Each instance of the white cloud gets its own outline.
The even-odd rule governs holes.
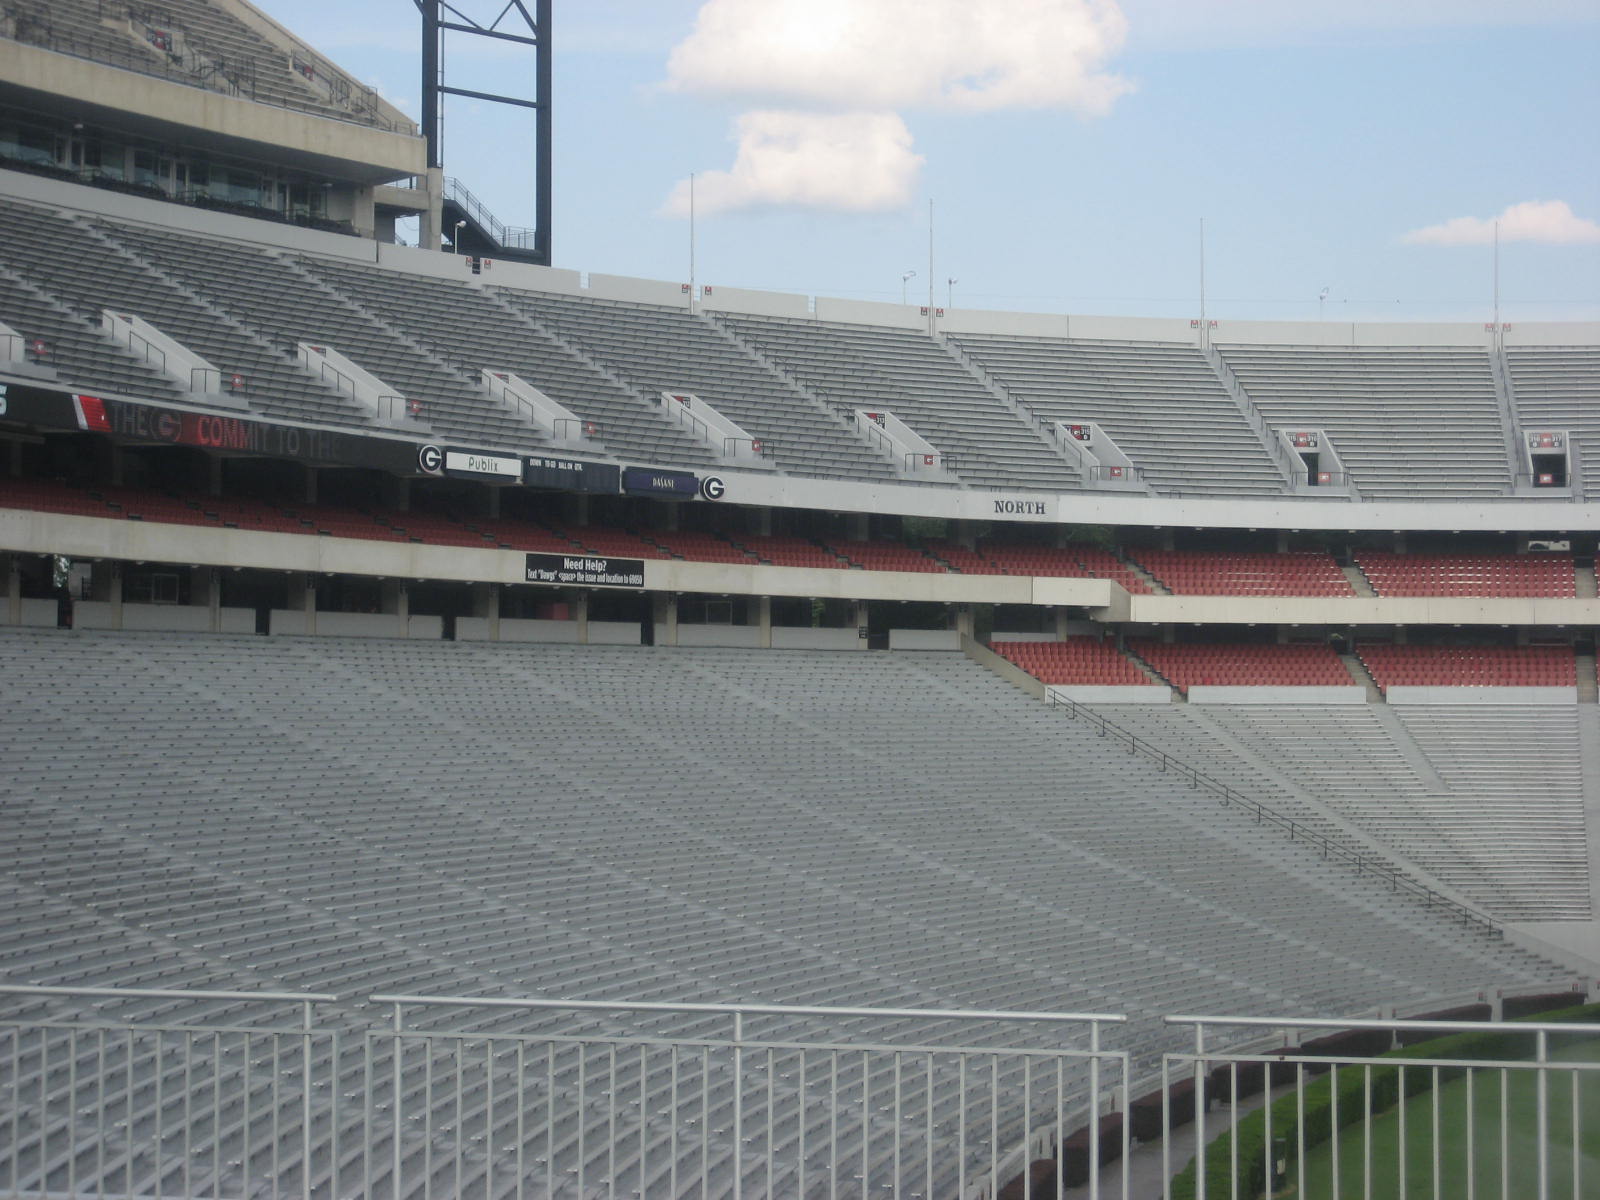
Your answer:
[[[1407,31],[1593,24],[1600,16],[1593,0],[1403,0],[1343,0],[1338,4],[1288,3],[1283,0],[1229,0],[1225,3],[1198,3],[1194,0],[1119,0],[1129,22],[1132,42],[1140,47],[1183,51],[1242,46],[1254,47],[1312,43],[1328,37],[1390,36]]]
[[[1499,237],[1503,242],[1524,241],[1559,245],[1600,244],[1600,223],[1577,216],[1565,201],[1528,201],[1509,206],[1496,218],[1459,217],[1409,232],[1400,240],[1412,244],[1454,246],[1491,244],[1495,235],[1495,222],[1499,221]]]
[[[738,150],[732,169],[696,175],[695,204],[697,215],[761,208],[802,207],[857,212],[885,211],[905,207],[910,201],[923,158],[912,151],[912,136],[901,117],[891,112],[812,113],[764,110],[743,113],[737,120]],[[689,207],[689,182],[678,182],[664,207],[669,215],[687,216]]]
[[[931,107],[973,111],[1064,107],[1086,115],[1102,115],[1133,85],[1103,68],[1125,41],[1127,23],[1115,0],[705,0],[692,33],[672,50],[667,86],[680,91],[749,98],[770,104],[821,109],[896,109]]]

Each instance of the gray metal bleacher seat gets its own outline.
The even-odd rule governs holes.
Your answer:
[[[1158,492],[1217,495],[1281,495],[1285,483],[1252,429],[1197,348],[1177,344],[1090,342],[1055,338],[962,334],[951,337],[1019,401],[1047,422],[1094,420],[1112,437]]]
[[[772,460],[786,471],[797,474],[870,479],[891,479],[892,468],[857,436],[838,415],[792,389],[782,379],[740,349],[717,326],[683,310],[501,288],[496,293],[531,318],[578,345],[652,400],[661,392],[692,392],[767,445]]]
[[[945,347],[921,332],[883,327],[718,313],[713,319],[839,410],[885,408],[952,459],[954,473],[969,483],[992,487],[1071,489],[1080,484],[1079,472],[1037,430],[988,390]]]
[[[1505,355],[1515,401],[1515,411],[1524,432],[1543,430],[1568,431],[1577,449],[1577,474],[1590,497],[1600,491],[1600,347],[1541,347],[1537,348],[1507,348]]]
[[[1351,479],[1365,498],[1399,500],[1466,499],[1505,495],[1512,484],[1504,430],[1487,351],[1468,347],[1336,347],[1217,345],[1221,355],[1260,412],[1278,427],[1322,429],[1330,435]]]

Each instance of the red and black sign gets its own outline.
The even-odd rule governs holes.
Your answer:
[[[292,459],[309,463],[373,468],[404,475],[419,474],[416,443],[355,434],[280,424],[242,416],[180,409],[10,383],[0,385],[0,420],[43,429],[75,430],[102,433],[133,443],[180,445],[232,453]]]

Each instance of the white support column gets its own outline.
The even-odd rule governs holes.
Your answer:
[[[588,644],[589,638],[588,628],[589,622],[589,594],[585,592],[577,592],[572,601],[573,618],[577,623],[578,644]]]
[[[770,649],[772,644],[772,611],[771,596],[762,595],[757,599],[757,618],[760,629],[759,646],[764,649]]]
[[[674,593],[656,593],[652,598],[652,617],[655,628],[655,644],[659,646],[678,646],[678,596]]]
[[[857,650],[867,650],[869,643],[866,633],[869,622],[869,612],[868,603],[863,600],[854,601],[854,624],[858,634],[856,645]]]
[[[21,567],[19,559],[14,555],[0,556],[0,562],[4,563],[7,593],[7,610],[6,623],[12,625],[21,624]]]

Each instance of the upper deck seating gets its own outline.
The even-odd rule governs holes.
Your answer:
[[[1369,643],[1360,646],[1357,653],[1382,690],[1394,686],[1466,687],[1509,686],[1575,687],[1576,683],[1576,661],[1570,646],[1458,646]]]
[[[1193,686],[1353,686],[1352,679],[1333,650],[1326,645],[1242,643],[1166,643],[1150,639],[1128,639],[1128,647],[1183,693]]]
[[[1600,348],[1592,347],[1507,348],[1505,354],[1518,421],[1523,432],[1568,432],[1577,451],[1572,458],[1578,480],[1591,499],[1600,487]]]
[[[963,480],[981,485],[1059,489],[1078,486],[1079,473],[1021,417],[991,393],[942,346],[922,332],[892,328],[717,313],[712,319],[802,383],[819,401],[839,411],[886,409],[951,459],[951,469]]]
[[[1047,684],[1113,685],[1118,686],[1149,686],[1152,682],[1134,663],[1119,651],[1114,642],[1090,636],[1074,636],[1058,642],[995,641],[990,646],[995,652]]]
[[[1356,593],[1332,556],[1322,552],[1266,553],[1246,553],[1211,551],[1165,551],[1140,547],[1129,551],[1130,556],[1175,594],[1244,596],[1251,595],[1288,596],[1348,596]]]
[[[202,0],[163,0],[159,8],[135,4],[107,4],[99,0],[18,0],[11,8],[10,37],[78,57],[196,87],[357,123],[390,125],[379,112],[374,93],[308,53],[294,59],[223,6]],[[170,49],[156,45],[159,34],[170,35]],[[318,88],[303,71],[321,78],[324,87]]]
[[[1511,484],[1506,431],[1500,413],[1488,354],[1483,349],[1431,347],[1321,347],[1220,345],[1220,353],[1260,412],[1278,428],[1322,429],[1331,437],[1350,477],[1364,498],[1400,500],[1455,499],[1505,495]]]
[[[0,789],[9,824],[0,848],[1,945],[12,981],[73,986],[124,984],[328,990],[347,997],[321,1018],[338,1029],[360,1024],[362,998],[375,992],[1128,1012],[1118,1038],[1144,1071],[1174,1042],[1158,1014],[1176,1009],[1319,1014],[1400,1002],[1425,1006],[1466,990],[1565,979],[1564,971],[1335,864],[1054,713],[959,655],[781,653],[0,631],[0,713],[17,736]],[[616,1110],[568,1105],[593,1163],[613,1150]],[[893,1036],[935,1043],[959,1036],[936,1023],[900,1021]],[[915,1111],[895,1137],[920,1162],[923,1122]],[[773,1032],[844,1039],[846,1029],[816,1020]],[[454,1097],[411,1091],[406,1102],[459,1116]],[[607,1022],[606,1030],[659,1034],[664,1017]],[[581,1084],[577,1066],[558,1066],[554,1087],[569,1098]],[[969,1046],[1004,1036],[980,1027],[958,1033]],[[193,1084],[175,1077],[166,1102],[177,1106]],[[485,1101],[475,1076],[461,1080],[473,1107]],[[340,1087],[362,1087],[357,1052]],[[664,1141],[671,1132],[645,1123],[636,1136]],[[1016,1122],[1016,1098],[997,1118],[1005,1132]],[[423,1147],[401,1148],[419,1171]]]
[[[1380,596],[1410,596],[1576,597],[1575,563],[1570,555],[1482,555],[1404,554],[1362,550],[1355,555],[1357,564]]]
[[[301,255],[298,265],[359,305],[364,306],[472,379],[482,370],[513,372],[595,427],[593,439],[614,455],[654,463],[700,467],[712,461],[709,450],[680,427],[666,422],[652,406],[593,361],[562,342],[494,292],[470,286],[466,282],[406,274],[328,257]]]
[[[1197,348],[1191,345],[1076,341],[1058,338],[961,333],[951,337],[1018,401],[1047,422],[1097,422],[1158,492],[1170,494],[1266,495],[1283,493],[1285,481],[1241,412]]]
[[[32,205],[0,198],[0,261],[39,293],[58,302],[84,322],[98,328],[104,308],[137,315],[197,353],[226,375],[244,375],[243,395],[261,412],[332,425],[371,426],[370,416],[346,396],[310,376],[270,338],[242,326],[193,293],[158,274],[147,260],[95,236],[87,224]],[[175,395],[169,382],[154,398],[167,399]],[[0,319],[15,325],[22,321],[0,308]],[[246,278],[235,281],[241,293],[253,284]],[[125,357],[114,351],[109,358]]]
[[[832,411],[796,391],[716,326],[685,310],[500,288],[496,293],[516,309],[583,350],[632,385],[652,404],[661,392],[694,394],[762,442],[763,454],[790,473],[891,479],[891,467]]]

